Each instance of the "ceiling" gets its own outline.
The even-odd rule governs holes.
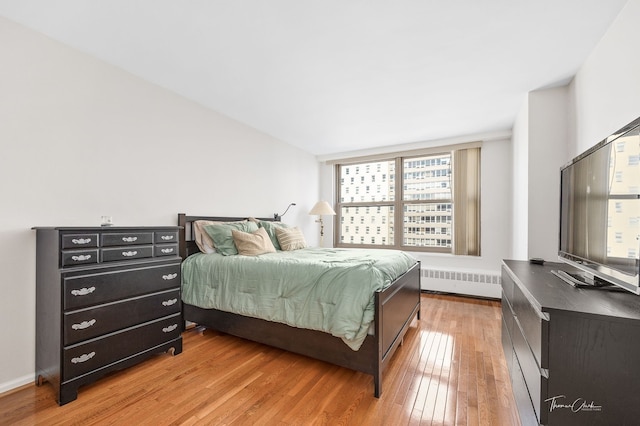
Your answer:
[[[528,91],[568,83],[628,0],[176,0],[0,0],[0,14],[78,49],[316,155],[322,155],[406,143],[437,140],[510,129]]]

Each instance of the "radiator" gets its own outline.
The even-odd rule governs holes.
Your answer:
[[[465,272],[448,270],[426,269],[421,269],[421,275],[423,278],[440,279],[445,280],[460,281],[476,283],[501,284],[501,278],[499,274],[494,274],[471,272]]]
[[[421,268],[421,286],[423,290],[430,290],[497,298],[501,298],[501,277],[498,273],[482,272],[474,272],[439,269]]]

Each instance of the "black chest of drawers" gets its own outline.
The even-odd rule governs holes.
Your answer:
[[[524,261],[505,260],[502,269],[502,311],[503,315],[502,344],[522,425],[558,425],[562,426],[605,425],[636,425],[640,416],[640,406],[637,402],[640,391],[640,368],[637,360],[640,353],[640,297],[628,292],[610,292],[594,289],[577,289],[565,283],[552,274],[552,270],[571,270],[570,265],[555,263],[534,265]]]
[[[36,232],[37,244],[36,267],[36,384],[47,381],[53,385],[60,405],[76,400],[79,386],[93,382],[106,374],[135,364],[157,353],[170,352],[175,355],[182,351],[181,332],[183,328],[180,291],[180,258],[178,254],[178,227],[37,227]]]

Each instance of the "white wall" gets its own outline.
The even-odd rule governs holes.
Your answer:
[[[528,93],[514,123],[512,138],[512,201],[513,205],[512,209],[513,217],[511,233],[512,245],[512,253],[506,257],[516,259],[527,259],[528,255],[528,242],[529,238],[528,225],[528,211],[529,189],[528,181],[529,165],[529,130],[529,97]]]
[[[319,199],[326,201],[335,209],[336,191],[334,168],[328,165],[324,162],[319,162],[319,175],[320,195]],[[322,245],[324,247],[333,247],[334,225],[334,217],[323,217],[324,227],[324,239]],[[319,224],[316,223],[316,234],[319,234]],[[318,216],[313,216],[314,220],[316,220]]]
[[[559,170],[566,161],[568,131],[567,127],[568,115],[568,86],[553,88],[529,92],[514,124],[513,141],[513,179],[514,183],[513,202],[514,209],[513,248],[511,258],[523,260],[534,257],[553,261],[557,260],[559,225]]]
[[[0,311],[0,341],[4,342],[0,357],[0,392],[34,380],[35,338],[35,234],[30,227],[51,225],[96,226],[101,215],[112,215],[116,225],[172,225],[177,223],[177,213],[245,216],[268,216],[283,211],[290,202],[298,203],[284,218],[285,222],[301,226],[310,243],[317,244],[315,223],[307,213],[318,198],[318,164],[315,157],[210,110],[4,19],[0,17],[0,198],[2,217],[0,224],[0,257],[2,264]]]
[[[572,150],[568,154],[568,159],[577,155],[640,116],[640,42],[640,0],[629,0],[579,71],[571,84],[571,104],[572,112],[575,116],[576,127],[573,133],[575,140],[570,141]]]
[[[568,88],[565,86],[556,88],[534,91],[529,93],[529,115],[528,196],[528,258],[536,257],[548,260],[557,260],[559,228],[560,168],[566,161],[567,144]]]

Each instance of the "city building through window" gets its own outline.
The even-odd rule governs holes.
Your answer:
[[[394,248],[415,251],[428,251],[470,255],[480,255],[480,147],[468,147],[418,155],[396,157],[363,162],[337,163],[336,168],[338,186],[337,191],[336,246],[347,246]],[[369,226],[358,227],[348,226],[354,224],[375,224],[375,234]]]

